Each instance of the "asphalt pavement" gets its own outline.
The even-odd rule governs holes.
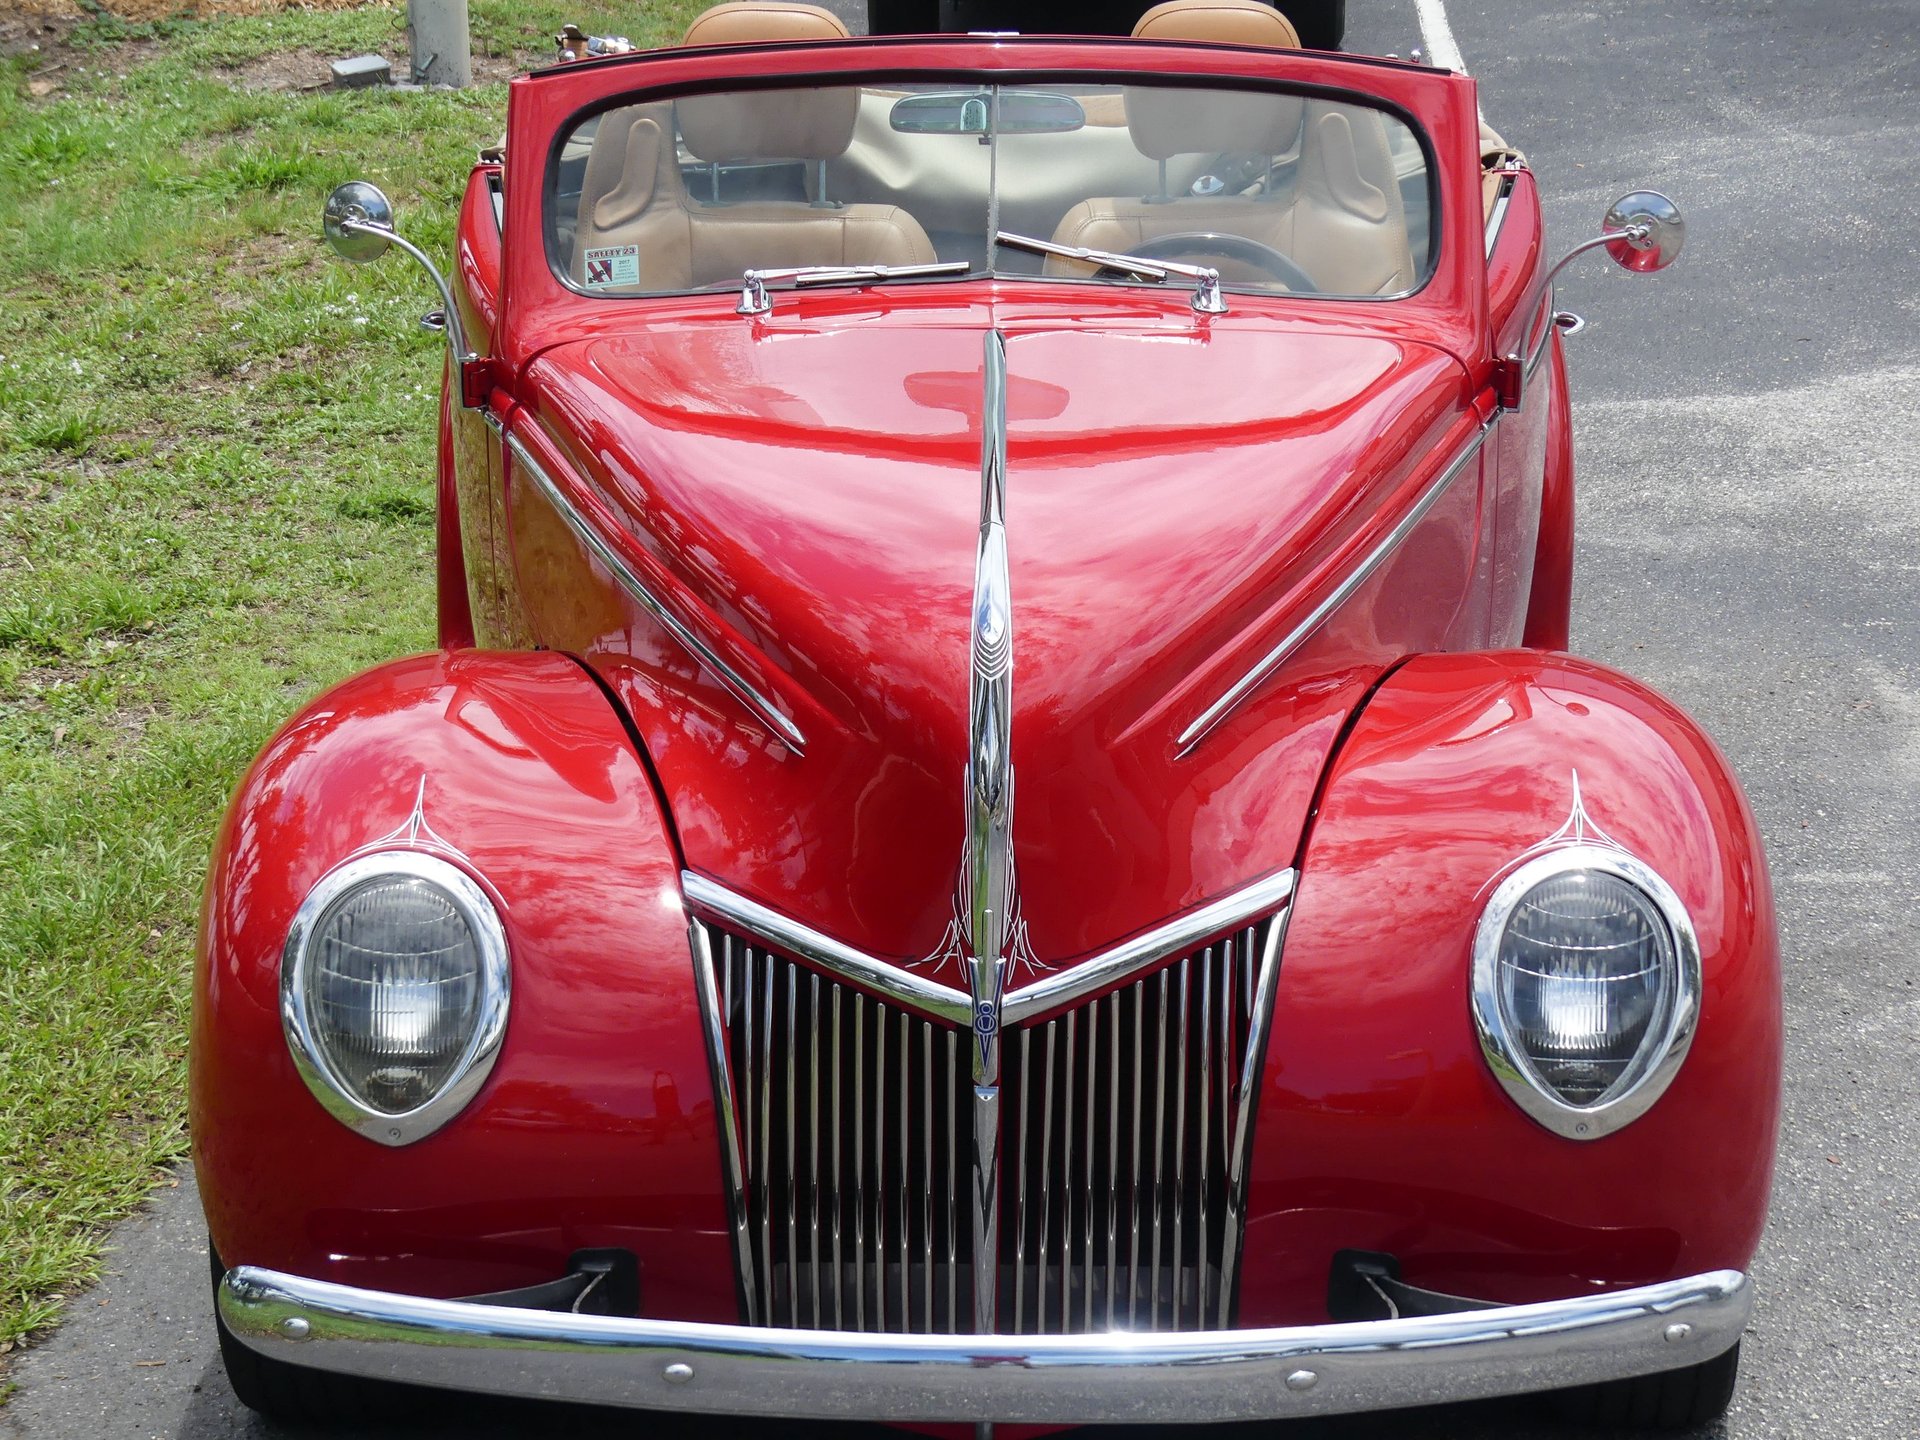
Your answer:
[[[1651,185],[1676,197],[1691,224],[1686,257],[1663,277],[1635,279],[1590,256],[1562,278],[1560,302],[1591,322],[1569,346],[1575,395],[1580,524],[1574,648],[1645,678],[1679,700],[1718,738],[1743,778],[1768,843],[1786,955],[1787,1098],[1771,1226],[1755,1268],[1759,1297],[1732,1414],[1702,1440],[1913,1440],[1920,1432],[1920,966],[1920,339],[1920,0],[1480,3],[1452,4],[1451,23],[1491,121],[1531,156],[1556,249],[1589,235],[1615,194]],[[190,1174],[117,1234],[106,1281],[71,1304],[63,1329],[14,1367],[21,1393],[0,1412],[0,1435],[14,1440],[265,1439],[314,1433],[266,1423],[237,1406],[215,1356],[201,1223]],[[885,1436],[860,1427],[751,1425],[452,1401],[435,1433],[487,1438],[530,1435]],[[1277,1440],[1480,1439],[1593,1435],[1550,1425],[1525,1404],[1506,1403],[1257,1428]],[[1350,48],[1405,54],[1421,41],[1412,0],[1350,0]]]

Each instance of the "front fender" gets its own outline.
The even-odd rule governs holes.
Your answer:
[[[193,1154],[213,1240],[222,1260],[431,1296],[481,1293],[555,1279],[574,1249],[621,1246],[639,1254],[649,1312],[725,1322],[736,1316],[713,1108],[672,838],[641,761],[610,701],[580,665],[558,654],[458,651],[404,659],[355,677],[317,699],[278,733],[243,780],[218,838],[201,918],[190,1069]],[[504,1045],[484,1088],[443,1130],[392,1149],[356,1134],[324,1112],[297,1075],[281,1031],[278,997],[281,951],[292,915],[315,881],[346,857],[367,847],[427,846],[465,868],[496,896],[509,942],[513,991]]]
[[[1318,1311],[1333,1253],[1344,1248],[1394,1253],[1413,1285],[1510,1304],[1646,1283],[1710,1269],[1745,1269],[1764,1226],[1779,1108],[1781,1023],[1778,957],[1769,881],[1755,823],[1722,755],[1680,709],[1620,674],[1564,655],[1509,653],[1418,657],[1393,673],[1363,710],[1331,767],[1305,850],[1297,902],[1286,937],[1253,1141],[1241,1324],[1270,1324]],[[1587,820],[1660,873],[1680,895],[1697,928],[1703,963],[1702,1009],[1692,1049],[1669,1089],[1645,1116],[1606,1138],[1577,1142],[1546,1131],[1508,1098],[1483,1061],[1470,1007],[1470,948],[1485,900],[1524,851],[1560,831],[1572,815],[1576,772]]]

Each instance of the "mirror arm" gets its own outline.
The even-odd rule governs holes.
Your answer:
[[[445,277],[427,254],[390,227],[365,221],[348,219],[339,222],[339,228],[348,232],[375,235],[398,247],[418,262],[432,280],[439,292],[445,317],[445,333],[460,382],[461,400],[464,407],[471,409],[485,408],[485,397],[469,393],[468,372],[481,358],[470,348],[460,310]]]
[[[1533,331],[1533,318],[1550,295],[1554,279],[1573,260],[1593,249],[1622,240],[1638,249],[1647,248],[1652,236],[1652,226],[1644,222],[1633,222],[1584,241],[1568,250],[1531,288],[1523,305],[1513,313],[1523,317],[1520,343],[1523,347]],[[1529,367],[1526,358],[1518,350],[1495,359],[1492,381],[1497,402],[1503,410],[1516,410],[1521,405]],[[1549,336],[1556,320],[1550,316],[1548,324]]]
[[[1638,248],[1646,242],[1651,234],[1651,227],[1644,223],[1634,223],[1617,230],[1606,232],[1578,244],[1565,253],[1533,286],[1523,307],[1515,312],[1528,320],[1527,333],[1531,333],[1531,320],[1550,291],[1554,280],[1573,260],[1593,249],[1622,240]]]

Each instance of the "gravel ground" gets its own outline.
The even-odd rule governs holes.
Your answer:
[[[1667,689],[1718,737],[1744,778],[1769,843],[1787,958],[1788,1095],[1772,1226],[1756,1268],[1761,1294],[1732,1415],[1703,1436],[1766,1440],[1837,1436],[1909,1440],[1920,1431],[1920,1343],[1909,1320],[1920,1278],[1920,1157],[1911,1135],[1920,1093],[1920,989],[1914,984],[1920,859],[1914,816],[1920,777],[1920,346],[1916,341],[1915,237],[1920,227],[1920,2],[1861,0],[1842,6],[1719,0],[1597,7],[1551,0],[1531,5],[1456,3],[1450,19],[1491,118],[1535,163],[1556,244],[1584,237],[1615,193],[1649,184],[1675,195],[1691,221],[1689,255],[1663,278],[1634,281],[1592,258],[1568,272],[1560,299],[1593,323],[1571,346],[1581,482],[1575,647]],[[0,1415],[0,1437],[275,1437],[302,1433],[258,1420],[236,1406],[214,1353],[197,1198],[186,1175],[119,1234],[108,1280],[75,1303],[64,1329],[15,1368],[21,1392]],[[442,1432],[472,1436],[682,1434],[824,1435],[828,1427],[710,1426],[565,1409],[450,1403]],[[1564,1435],[1515,1403],[1263,1428],[1295,1440]],[[1405,52],[1420,40],[1409,0],[1351,0],[1353,48]]]

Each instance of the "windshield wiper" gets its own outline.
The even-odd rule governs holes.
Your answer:
[[[903,278],[966,272],[972,267],[967,260],[907,265],[820,265],[767,269],[747,269],[742,276],[742,292],[736,312],[745,316],[766,314],[771,308],[767,282],[789,281],[797,285],[838,283],[860,280]]]
[[[1161,259],[1136,256],[1081,247],[1063,245],[1001,230],[996,237],[999,243],[1121,271],[1149,280],[1162,281],[1177,277],[1196,282],[1191,304],[1196,313],[1207,315],[1224,314],[1228,310],[1221,292],[1218,269]]]

